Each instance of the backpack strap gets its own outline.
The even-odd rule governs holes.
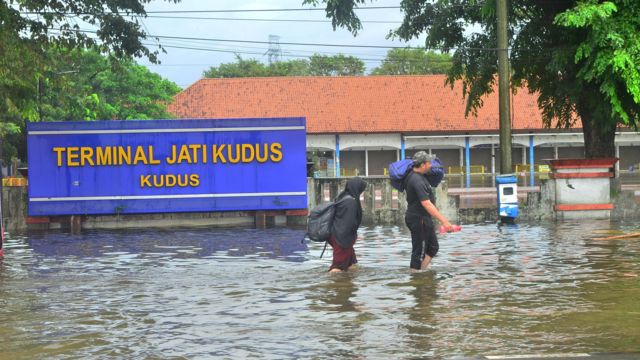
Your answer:
[[[328,243],[328,241],[325,241],[325,244],[322,252],[320,256],[320,260],[321,259],[327,247]]]

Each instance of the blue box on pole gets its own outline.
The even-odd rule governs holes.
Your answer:
[[[515,175],[498,175],[496,178],[498,208],[500,220],[504,222],[513,222],[518,217],[519,209],[517,194],[517,179]]]

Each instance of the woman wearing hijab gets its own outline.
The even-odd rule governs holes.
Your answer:
[[[328,241],[333,249],[333,259],[329,272],[335,272],[346,271],[354,266],[357,262],[356,255],[353,247],[357,237],[357,232],[362,220],[362,208],[360,202],[360,196],[366,188],[367,183],[359,177],[355,177],[348,180],[344,191],[338,195],[335,201],[335,215],[333,223],[332,234]]]

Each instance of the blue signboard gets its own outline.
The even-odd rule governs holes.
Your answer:
[[[221,119],[29,123],[27,127],[28,135],[29,187],[29,214],[33,216],[47,215],[95,214],[252,210],[302,209],[307,207],[306,181],[306,135],[304,118],[261,118],[257,119]]]

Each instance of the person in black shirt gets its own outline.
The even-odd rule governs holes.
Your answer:
[[[346,271],[353,268],[356,264],[357,260],[354,248],[354,244],[357,238],[357,232],[362,220],[362,207],[360,201],[360,196],[367,186],[367,182],[357,176],[348,180],[346,184],[345,189],[335,200],[335,213],[333,222],[332,233],[328,241],[333,249],[333,260],[329,271],[334,272]]]
[[[423,151],[419,151],[413,157],[413,167],[404,179],[404,186],[406,193],[408,205],[405,217],[405,222],[411,233],[412,241],[412,252],[410,266],[412,270],[422,270],[427,268],[430,263],[432,258],[437,254],[439,246],[432,217],[434,217],[444,226],[447,231],[453,231],[452,225],[440,212],[435,206],[435,198],[434,191],[424,175],[431,169],[431,161],[434,157]]]

